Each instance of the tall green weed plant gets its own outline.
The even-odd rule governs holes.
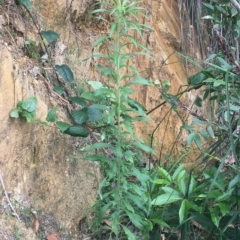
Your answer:
[[[150,209],[150,199],[146,196],[147,184],[150,178],[148,174],[143,171],[138,167],[142,164],[141,157],[137,153],[136,149],[142,150],[148,153],[153,153],[153,150],[134,134],[134,123],[138,121],[142,121],[147,117],[142,106],[137,102],[129,97],[134,92],[133,85],[140,84],[148,85],[149,81],[141,77],[137,69],[132,64],[128,65],[132,57],[142,55],[151,57],[148,49],[136,40],[131,33],[135,32],[141,37],[143,31],[147,31],[150,29],[145,25],[138,23],[138,17],[143,14],[138,2],[126,0],[119,0],[101,3],[104,8],[93,11],[93,14],[110,15],[113,22],[109,22],[102,17],[100,19],[108,23],[110,30],[108,35],[101,36],[95,43],[93,47],[97,48],[100,52],[92,54],[94,58],[105,59],[106,65],[97,65],[97,69],[101,72],[105,84],[93,81],[89,82],[94,89],[94,92],[85,92],[81,96],[98,103],[95,107],[103,110],[102,121],[105,125],[100,132],[102,141],[94,144],[84,150],[91,153],[94,149],[98,154],[91,154],[85,157],[88,161],[100,161],[103,172],[103,178],[99,188],[99,198],[94,207],[96,216],[92,228],[96,230],[96,234],[102,234],[104,229],[106,233],[106,239],[141,239],[148,234],[152,227],[151,221],[147,219]],[[129,52],[132,48],[137,50]]]

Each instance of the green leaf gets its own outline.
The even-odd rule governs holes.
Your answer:
[[[203,82],[206,78],[206,76],[201,72],[198,73],[189,77],[188,79],[188,83],[193,86],[199,85],[203,83]]]
[[[199,97],[198,96],[194,102],[195,105],[199,107],[202,107],[202,99]]]
[[[151,202],[152,205],[157,205],[159,206],[172,203],[183,199],[181,196],[172,194],[164,194],[160,195]]]
[[[129,230],[128,228],[123,225],[122,226],[124,231],[126,235],[128,240],[136,240],[136,235]]]
[[[202,144],[201,139],[198,133],[195,133],[195,135],[194,140],[196,144],[198,147],[199,148],[201,148]]]
[[[19,112],[18,108],[14,108],[16,109],[12,109],[10,113],[10,117],[15,118],[19,118]]]
[[[85,160],[92,161],[96,161],[100,162],[111,163],[112,161],[112,160],[103,155],[99,154],[95,154],[93,155],[89,155],[84,157]]]
[[[97,109],[93,107],[89,106],[91,107],[89,107],[83,110],[87,113],[89,119],[88,121],[92,122],[96,122],[100,120],[101,118],[101,112]]]
[[[95,89],[99,89],[103,87],[103,84],[101,82],[97,81],[88,81],[88,84],[91,85],[92,88]]]
[[[207,131],[208,129],[209,135],[213,138],[215,138],[214,133],[214,132],[211,126],[208,126]]]
[[[185,182],[186,170],[182,170],[178,175],[177,180],[177,184],[180,191],[184,196],[186,193],[186,184]]]
[[[60,131],[63,132],[67,130],[70,126],[71,125],[65,122],[58,121],[57,123],[56,121],[56,124]]]
[[[112,148],[112,145],[107,143],[103,143],[99,142],[101,143],[95,143],[90,146],[91,147],[87,147],[82,151],[87,152],[97,149],[106,148]]]
[[[181,193],[170,187],[162,187],[162,190],[167,194],[172,194],[176,195],[181,196]]]
[[[55,86],[53,89],[53,91],[60,95],[62,95],[64,92],[64,88],[59,86]]]
[[[55,122],[57,118],[57,113],[56,115],[57,107],[53,107],[53,108],[49,110],[48,115],[47,113],[46,121],[51,122]]]
[[[129,83],[125,84],[125,87],[128,86],[135,84],[138,84],[149,85],[149,81],[147,79],[140,77],[139,76],[136,80],[128,82]]]
[[[170,183],[168,180],[164,179],[158,179],[154,180],[154,183],[162,185],[166,185]]]
[[[204,6],[212,10],[214,10],[214,6],[210,4],[206,3],[203,3]]]
[[[180,127],[188,131],[194,131],[195,130],[194,126],[190,125],[184,125]]]
[[[64,64],[60,65],[55,65],[56,71],[62,76],[64,80],[70,83],[73,82],[74,78],[73,74],[71,70],[68,65]]]
[[[86,101],[79,97],[69,97],[69,100],[83,107],[87,106],[86,105]]]
[[[86,137],[90,134],[89,133],[83,126],[70,126],[70,127],[62,133],[77,137]]]
[[[155,154],[154,150],[148,146],[141,143],[135,142],[134,141],[133,145],[141,149],[146,152],[150,153]]]
[[[171,182],[171,177],[169,173],[163,168],[159,167],[158,169],[161,175],[162,178],[162,176],[170,182]]]
[[[202,126],[205,124],[200,120],[196,118],[192,118],[192,121],[196,124]]]
[[[231,207],[229,203],[227,202],[226,202],[222,201],[224,202],[219,202],[219,207],[221,212],[224,217],[225,215],[230,213]]]
[[[88,115],[83,111],[81,110],[73,110],[75,111],[71,111],[71,115],[74,121],[78,124],[82,124],[88,121],[89,119]]]
[[[183,171],[184,169],[184,165],[182,164],[181,163],[175,171],[172,177],[173,180],[176,180],[178,177],[179,173]]]
[[[209,140],[208,134],[207,134],[206,130],[201,128],[200,131],[201,134],[203,138],[207,141]]]
[[[20,111],[20,116],[25,118],[27,122],[31,122],[33,118],[32,114],[30,112],[26,111],[22,111],[21,113]],[[35,111],[31,112],[34,113],[35,113]]]
[[[150,221],[152,221],[154,223],[160,224],[159,225],[164,227],[170,229],[170,226],[165,222],[160,219],[157,219],[153,218],[155,219],[150,219]]]
[[[26,99],[27,100],[22,101],[21,105],[22,109],[27,110],[25,111],[31,112],[35,111],[37,105],[37,101],[36,97],[30,97]]]
[[[190,182],[188,190],[189,195],[190,194],[194,191],[196,187],[196,183],[195,179],[191,176]]]
[[[19,3],[29,9],[32,8],[32,4],[31,4],[30,0],[17,0]]]
[[[47,41],[49,43],[53,41],[58,39],[59,38],[59,34],[58,34],[55,32],[51,30],[47,30],[49,31],[41,31],[40,33]]]
[[[231,189],[238,183],[240,182],[239,175],[237,175],[230,181],[229,186],[228,188]]]
[[[93,101],[99,101],[99,102],[103,100],[104,98],[105,97],[101,95],[97,96],[93,94],[95,93],[91,92],[83,92],[81,95],[82,98]]]
[[[228,191],[224,193],[220,196],[218,198],[217,197],[215,201],[218,202],[224,201],[229,199],[231,197],[232,193],[232,191],[235,189],[229,189]]]
[[[218,61],[223,65],[221,65],[223,69],[224,68],[226,70],[230,70],[231,68],[231,67],[223,58],[219,57],[217,57]]]
[[[219,216],[219,212],[217,208],[215,207],[210,207],[209,209],[211,217],[212,220],[216,227],[219,227],[219,219],[220,221]]]
[[[187,145],[190,146],[195,139],[195,133],[190,133],[188,136],[187,141]]]
[[[225,82],[222,80],[220,80],[216,79],[215,81],[214,79],[213,86],[216,87],[217,87],[221,85],[225,85]]]
[[[92,48],[96,47],[98,45],[102,42],[105,41],[105,40],[110,38],[110,37],[106,35],[102,35],[104,36],[99,37],[93,45]]]
[[[190,205],[187,199],[184,199],[181,204],[179,211],[179,221],[181,225],[187,218],[189,211]]]

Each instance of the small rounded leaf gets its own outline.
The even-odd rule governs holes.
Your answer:
[[[12,109],[10,113],[10,117],[15,118],[19,118],[19,112],[17,108],[13,109]]]
[[[35,97],[30,97],[28,98],[22,102],[21,106],[22,108],[23,109],[29,112],[31,112],[35,111],[37,104],[37,98]]]

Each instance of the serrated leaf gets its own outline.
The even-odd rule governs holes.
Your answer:
[[[64,88],[59,86],[55,86],[53,89],[53,91],[60,95],[62,95],[64,91]]]
[[[81,110],[73,110],[75,111],[71,111],[71,115],[74,121],[78,124],[82,124],[88,121],[89,119],[88,115],[83,111]]]
[[[32,4],[31,4],[30,0],[18,0],[19,3],[29,9],[32,8]]]
[[[97,109],[93,107],[90,106],[90,107],[84,109],[85,113],[86,112],[89,119],[87,120],[90,122],[96,122],[100,120],[101,118],[101,112]]]
[[[49,31],[41,31],[40,33],[47,41],[49,43],[53,41],[58,39],[59,38],[59,34],[58,34],[55,32],[51,30],[47,30]]]
[[[27,110],[25,111],[31,112],[35,111],[37,104],[37,98],[35,97],[30,97],[25,100],[21,102],[21,105],[22,109]]]
[[[56,121],[56,124],[60,131],[63,132],[67,130],[71,125],[65,122],[58,121],[57,123]]]
[[[152,205],[157,205],[159,206],[172,203],[183,199],[181,196],[172,194],[164,194],[160,195],[151,202]]]
[[[65,129],[64,134],[66,134],[77,137],[86,137],[90,134],[89,133],[86,128],[85,128],[82,126],[71,126],[66,130]]]
[[[10,117],[15,118],[19,118],[19,111],[16,107],[15,109],[12,109],[10,113]]]
[[[64,80],[70,83],[73,82],[74,78],[73,73],[69,67],[68,65],[64,64],[60,65],[55,65],[55,67],[58,73],[62,76]]]
[[[53,107],[53,108],[49,110],[48,115],[47,113],[46,121],[51,122],[55,122],[56,118],[57,120],[56,110],[57,112],[57,107]]]
[[[87,106],[86,105],[86,101],[79,97],[69,97],[69,100],[83,107]]]

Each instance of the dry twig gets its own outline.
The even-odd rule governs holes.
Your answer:
[[[5,195],[7,199],[8,203],[10,207],[13,212],[12,214],[16,216],[19,221],[21,221],[19,216],[15,210],[8,196],[8,194],[5,187],[2,177],[1,173],[0,175],[0,181],[2,185],[4,192]]]

